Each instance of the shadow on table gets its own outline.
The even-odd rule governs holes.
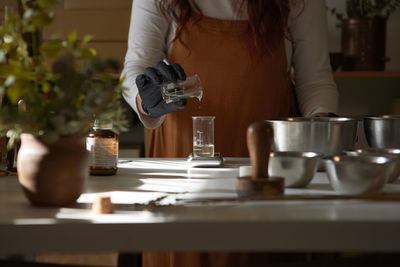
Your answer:
[[[333,190],[330,184],[323,184],[313,183],[315,184],[311,184],[307,186],[307,189],[317,190],[326,191],[331,191]]]

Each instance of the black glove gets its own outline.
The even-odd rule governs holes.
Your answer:
[[[327,112],[329,113],[325,113],[323,117],[329,117],[336,118],[340,116],[336,114],[331,112]],[[320,115],[316,115],[315,117],[322,117]],[[318,114],[320,114],[319,112]]]
[[[340,116],[336,114],[331,112],[327,112],[329,113],[326,113],[325,117],[338,117]]]
[[[136,82],[142,102],[142,109],[151,117],[156,118],[173,111],[185,108],[186,104],[186,98],[179,101],[167,104],[163,101],[160,86],[163,82],[177,82],[177,80],[186,80],[186,75],[181,66],[176,63],[169,65],[161,61],[156,64],[154,68],[149,67],[145,69],[144,74],[138,75],[136,79]]]

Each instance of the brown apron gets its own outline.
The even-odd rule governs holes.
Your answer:
[[[146,156],[153,157],[187,157],[192,151],[192,116],[215,116],[215,151],[221,153],[225,157],[239,157],[248,156],[245,136],[247,127],[252,123],[274,117],[285,117],[294,113],[295,107],[295,99],[287,81],[287,65],[285,49],[283,39],[281,46],[272,53],[266,53],[261,59],[254,50],[250,49],[246,33],[247,21],[229,21],[203,17],[197,24],[192,19],[186,26],[182,36],[183,44],[177,40],[173,45],[170,61],[178,63],[182,66],[188,76],[198,74],[202,82],[203,88],[203,97],[200,103],[197,99],[188,99],[186,108],[167,115],[163,124],[158,128],[147,133]]]
[[[146,136],[147,157],[187,157],[192,151],[192,116],[215,116],[215,151],[220,153],[225,157],[247,157],[246,134],[247,127],[252,123],[274,117],[286,117],[295,113],[296,108],[294,95],[287,81],[287,61],[283,39],[281,46],[272,53],[266,53],[261,58],[249,45],[246,33],[248,21],[230,21],[204,17],[197,24],[193,19],[186,25],[182,37],[183,43],[176,41],[173,45],[170,63],[180,63],[188,76],[198,74],[202,82],[203,88],[203,98],[200,103],[197,99],[188,99],[186,109],[173,112],[167,115],[163,124],[155,130],[147,131]],[[247,254],[241,253],[148,253],[144,252],[143,257],[143,267],[162,266],[227,266],[232,263],[236,266],[244,266],[249,263]]]

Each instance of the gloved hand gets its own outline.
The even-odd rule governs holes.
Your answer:
[[[138,75],[136,79],[136,83],[138,88],[139,94],[142,100],[142,109],[151,117],[156,118],[173,111],[185,108],[186,104],[186,98],[179,101],[167,104],[163,100],[160,88],[160,85],[165,82],[177,82],[177,80],[186,80],[186,75],[181,66],[176,63],[169,65],[161,61],[156,64],[154,68],[150,67],[145,69],[144,74]]]

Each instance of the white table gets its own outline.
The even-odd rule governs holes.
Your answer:
[[[238,174],[238,166],[245,163],[246,159],[229,159],[236,163],[228,168],[210,169],[189,169],[184,159],[129,159],[121,162],[117,176],[90,176],[86,191],[75,206],[60,208],[39,208],[30,206],[23,194],[16,177],[0,177],[0,254],[17,253],[120,251],[164,250],[189,251],[233,250],[250,251],[283,251],[287,252],[306,251],[325,252],[340,251],[362,251],[366,252],[391,251],[400,251],[400,202],[389,202],[354,200],[275,201],[230,202],[207,204],[191,204],[175,206],[158,207],[148,211],[131,203],[147,202],[164,196],[189,198],[226,197],[235,196],[235,180]],[[324,173],[317,173],[308,189],[286,190],[287,194],[334,194]],[[116,208],[115,214],[93,214],[90,208],[94,195],[105,192],[111,196]],[[400,185],[386,185],[385,190],[400,191]]]

